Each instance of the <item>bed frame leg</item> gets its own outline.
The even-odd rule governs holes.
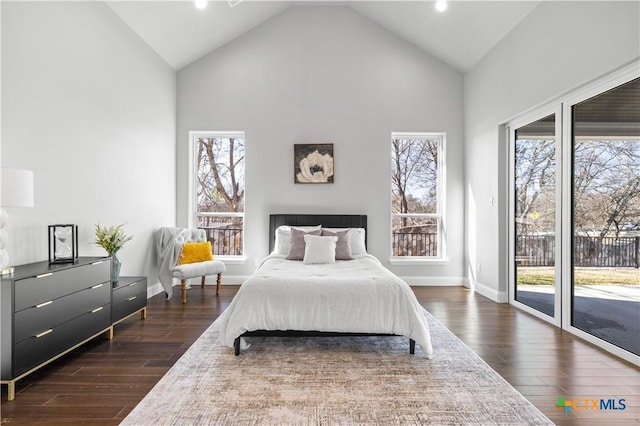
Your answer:
[[[415,354],[415,340],[411,339],[410,340],[410,354]]]
[[[236,337],[234,341],[234,352],[235,356],[239,356],[240,352],[240,337]]]

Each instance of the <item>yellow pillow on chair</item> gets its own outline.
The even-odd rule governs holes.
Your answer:
[[[184,264],[200,262],[213,260],[212,250],[211,246],[211,242],[207,241],[208,242],[186,243],[183,244],[181,254],[178,260],[178,264]]]

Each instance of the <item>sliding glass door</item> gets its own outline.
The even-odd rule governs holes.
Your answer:
[[[557,161],[556,114],[552,113],[515,129],[512,136],[513,144],[513,190],[514,195],[512,225],[514,237],[512,241],[514,281],[511,303],[521,304],[536,313],[552,318],[556,317],[557,274],[556,247],[557,242],[556,233]]]
[[[640,355],[640,154],[640,77],[627,83],[572,106],[572,210],[571,325],[576,328],[636,355]]]
[[[556,104],[541,108],[509,123],[507,129],[510,157],[509,216],[509,302],[538,317],[544,319],[634,363],[640,362],[640,71],[636,64],[623,69],[559,99]]]

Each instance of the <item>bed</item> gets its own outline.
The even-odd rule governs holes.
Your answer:
[[[430,358],[433,352],[428,328],[423,311],[410,287],[387,269],[373,256],[366,252],[367,217],[363,215],[302,215],[279,214],[270,216],[269,243],[270,255],[260,264],[255,273],[243,283],[230,305],[216,322],[219,333],[219,341],[226,346],[233,347],[236,355],[249,346],[244,338],[255,336],[354,336],[373,335],[404,336],[408,338],[410,354],[415,353],[415,343],[419,344],[426,357]],[[311,262],[311,252],[315,244],[330,245],[333,240],[333,256],[352,259]],[[302,232],[306,243],[303,260],[289,260],[282,250],[292,249]],[[351,255],[345,255],[345,238],[350,241],[346,246]],[[322,231],[335,237],[322,236]]]

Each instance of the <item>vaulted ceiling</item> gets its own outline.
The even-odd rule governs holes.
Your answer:
[[[461,72],[469,70],[537,5],[538,1],[508,1],[450,0],[446,11],[439,12],[435,10],[433,1],[326,1],[210,0],[205,10],[197,10],[192,0],[176,1],[115,1],[107,3],[116,13],[172,67],[178,70],[247,32],[291,7],[337,6],[350,8]]]

